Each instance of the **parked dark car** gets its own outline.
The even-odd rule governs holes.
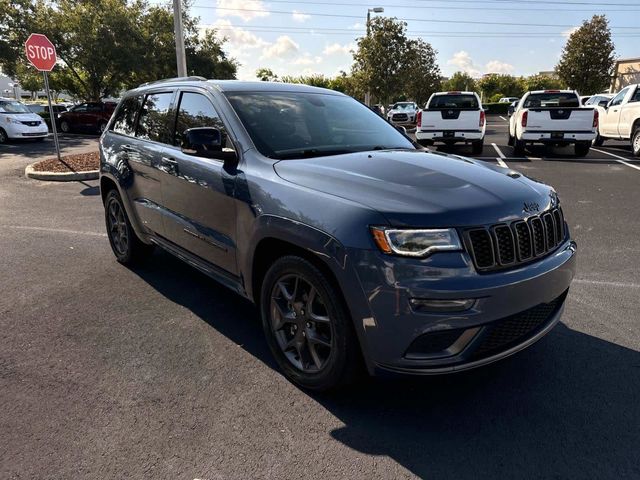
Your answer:
[[[50,130],[51,128],[51,118],[48,105],[30,104],[28,107],[30,111],[39,115],[46,123]],[[58,116],[59,114],[67,111],[67,108],[61,105],[52,105],[52,109],[54,114],[54,118],[56,122],[56,125],[59,129],[60,123]]]
[[[112,114],[117,105],[115,102],[89,102],[76,105],[66,112],[59,114],[59,122],[60,130],[65,133],[76,131],[88,131],[102,133],[106,127]]]
[[[555,189],[511,170],[480,161],[423,150],[365,106],[341,93],[307,86],[262,82],[215,81],[195,78],[155,82],[126,93],[100,142],[100,185],[109,240],[117,261],[128,265],[143,260],[159,246],[257,304],[267,342],[284,375],[302,387],[321,391],[351,382],[363,363],[369,373],[435,374],[470,369],[504,358],[534,343],[558,323],[575,269],[576,245],[571,239]]]

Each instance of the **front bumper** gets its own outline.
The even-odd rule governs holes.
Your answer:
[[[484,138],[484,132],[480,130],[432,130],[420,129],[416,131],[416,138],[419,142],[420,140],[439,141],[444,141],[467,142],[481,140]]]
[[[46,124],[43,120],[39,125],[35,126],[27,126],[29,125],[11,123],[2,125],[6,132],[9,138],[14,139],[41,138],[47,136],[49,132]]]
[[[568,239],[552,253],[536,262],[505,271],[478,274],[467,253],[439,253],[425,259],[413,259],[387,256],[371,250],[351,251],[364,300],[352,302],[352,314],[358,305],[366,304],[366,311],[354,315],[363,350],[370,372],[388,371],[415,374],[437,374],[458,371],[485,365],[510,355],[530,345],[549,332],[559,320],[563,309],[565,296],[575,272],[576,244]],[[473,299],[473,305],[468,310],[451,313],[416,309],[412,304],[412,299],[440,300]]]
[[[519,139],[528,143],[566,143],[587,142],[591,142],[596,136],[596,132],[545,132],[525,131],[520,135]],[[562,139],[557,136],[558,133],[562,134]]]

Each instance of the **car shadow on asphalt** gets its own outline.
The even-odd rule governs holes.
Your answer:
[[[31,156],[36,156],[45,155],[53,157],[56,155],[54,142],[52,137],[48,137],[45,141],[23,140],[13,140],[7,143],[0,145],[0,155],[5,154]],[[95,144],[97,137],[68,135],[59,136],[59,141],[61,150]]]
[[[446,479],[506,478],[640,478],[640,465],[637,454],[640,431],[640,353],[574,330],[560,323],[549,335],[527,350],[496,364],[468,372],[436,377],[368,380],[342,392],[310,396],[345,424],[329,433],[332,438],[363,454],[390,457],[418,477]],[[158,251],[151,262],[133,270],[164,296],[185,307],[271,368],[276,369],[263,337],[255,306],[169,255]]]

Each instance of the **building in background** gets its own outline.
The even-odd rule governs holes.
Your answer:
[[[629,85],[640,83],[640,57],[634,58],[618,59],[614,66],[611,83],[610,92],[616,92]]]

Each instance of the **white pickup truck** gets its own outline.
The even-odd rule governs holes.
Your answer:
[[[623,89],[612,99],[605,105],[600,105],[600,119],[598,129],[598,136],[594,141],[594,146],[602,145],[605,139],[630,140],[633,153],[635,157],[640,157],[640,84],[636,84],[628,86]]]
[[[478,95],[474,92],[449,91],[451,92],[440,92],[432,94],[425,108],[417,113],[416,141],[424,146],[433,145],[434,142],[442,142],[448,145],[458,142],[471,143],[473,154],[478,154],[482,152],[485,134],[486,122],[485,114]]]
[[[596,137],[599,117],[597,109],[582,107],[577,92],[569,90],[545,90],[527,92],[519,102],[509,120],[509,130],[508,145],[513,146],[515,155],[522,155],[527,144],[539,143],[560,146],[574,144],[576,156],[582,157],[587,155],[590,149],[591,143]]]

